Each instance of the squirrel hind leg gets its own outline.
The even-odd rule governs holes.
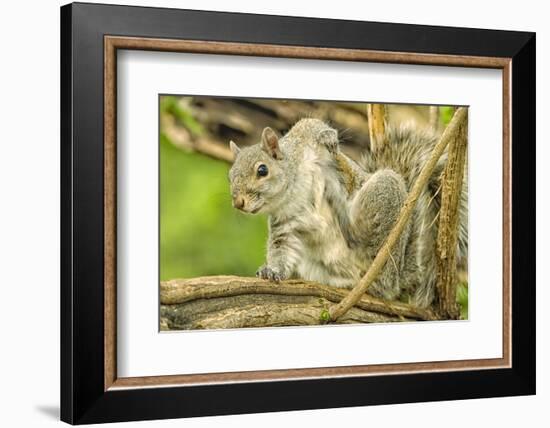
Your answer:
[[[356,193],[352,200],[350,208],[350,221],[356,243],[355,250],[359,252],[359,256],[369,264],[375,256],[395,224],[407,196],[406,186],[403,177],[390,169],[384,169],[373,174]],[[400,281],[403,270],[406,246],[411,227],[407,226],[391,253],[390,258],[377,279],[369,289],[369,294],[387,299],[396,299],[400,294]]]

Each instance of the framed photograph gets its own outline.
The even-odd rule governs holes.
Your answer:
[[[534,33],[75,3],[61,7],[61,420],[77,424],[535,394],[535,37]]]

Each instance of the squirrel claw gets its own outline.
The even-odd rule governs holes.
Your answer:
[[[256,276],[262,279],[271,280],[269,281],[279,282],[284,279],[283,278],[283,277],[280,273],[273,269],[269,267],[265,266],[263,266],[256,272]]]

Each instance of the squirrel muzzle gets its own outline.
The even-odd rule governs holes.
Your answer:
[[[238,209],[240,210],[244,210],[245,204],[245,199],[243,196],[239,195],[238,195],[233,198],[233,206]]]

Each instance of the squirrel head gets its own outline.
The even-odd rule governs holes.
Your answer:
[[[336,131],[321,120],[309,118],[298,121],[284,137],[280,138],[271,128],[267,127],[263,130],[260,143],[241,149],[231,140],[230,147],[236,160],[229,172],[229,178],[234,207],[248,213],[254,214],[259,212],[273,214],[287,203],[305,202],[312,187],[320,178],[319,165],[332,158],[338,151],[338,136]]]
[[[263,130],[260,143],[252,146],[240,149],[232,140],[229,144],[235,158],[233,165],[229,172],[230,187],[234,207],[248,213],[254,214],[260,212],[268,213],[275,208],[272,202],[278,200],[285,188],[288,179],[285,169],[286,164],[284,155],[279,144],[279,137],[271,128],[267,127]]]

